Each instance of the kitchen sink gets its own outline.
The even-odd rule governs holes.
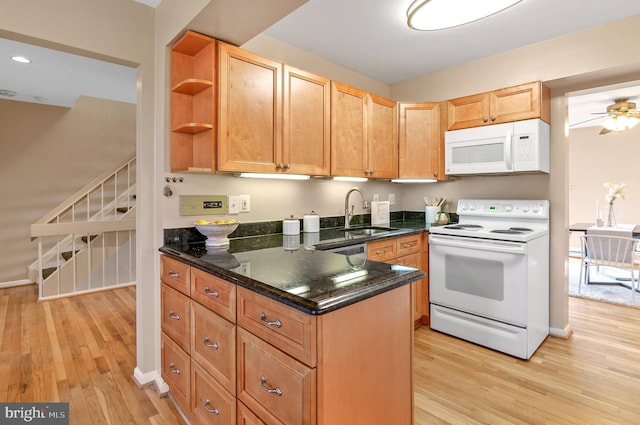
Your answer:
[[[352,236],[373,236],[385,234],[394,231],[398,230],[397,228],[379,227],[372,226],[368,227],[354,227],[347,229],[341,229],[346,233]]]

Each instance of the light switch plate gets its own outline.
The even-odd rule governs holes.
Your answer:
[[[395,194],[389,194],[389,204],[391,205],[395,205],[396,201],[396,199]]]
[[[251,209],[250,204],[250,195],[239,195],[240,201],[240,212],[250,212]]]
[[[179,195],[179,213],[181,216],[204,215],[223,215],[228,214],[228,201],[227,196],[219,195]]]
[[[240,212],[240,197],[238,196],[229,196],[229,201],[228,212],[230,215],[235,214],[239,214]]]

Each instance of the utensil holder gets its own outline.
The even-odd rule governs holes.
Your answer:
[[[438,219],[438,214],[441,210],[441,206],[425,206],[425,222],[428,226],[429,225],[437,223]]]

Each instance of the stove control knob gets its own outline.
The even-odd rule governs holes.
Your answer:
[[[470,207],[470,208],[472,211],[476,210],[477,206],[475,204],[471,204]]]
[[[541,206],[536,204],[535,206],[534,204],[532,211],[535,213],[539,213],[541,210]]]
[[[525,213],[527,213],[529,210],[531,208],[527,205],[523,205],[522,207],[522,211]]]
[[[511,212],[513,210],[513,206],[509,204],[508,204],[504,206],[504,211],[507,212]]]
[[[469,208],[467,204],[465,203],[461,205],[461,209],[464,211],[465,211]]]

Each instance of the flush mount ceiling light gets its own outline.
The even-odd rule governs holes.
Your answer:
[[[23,63],[31,63],[31,60],[23,56],[13,56],[10,58],[16,62]]]
[[[407,23],[409,27],[416,30],[431,31],[450,28],[470,23],[494,14],[506,9],[522,1],[523,0],[414,0],[407,10]]]

